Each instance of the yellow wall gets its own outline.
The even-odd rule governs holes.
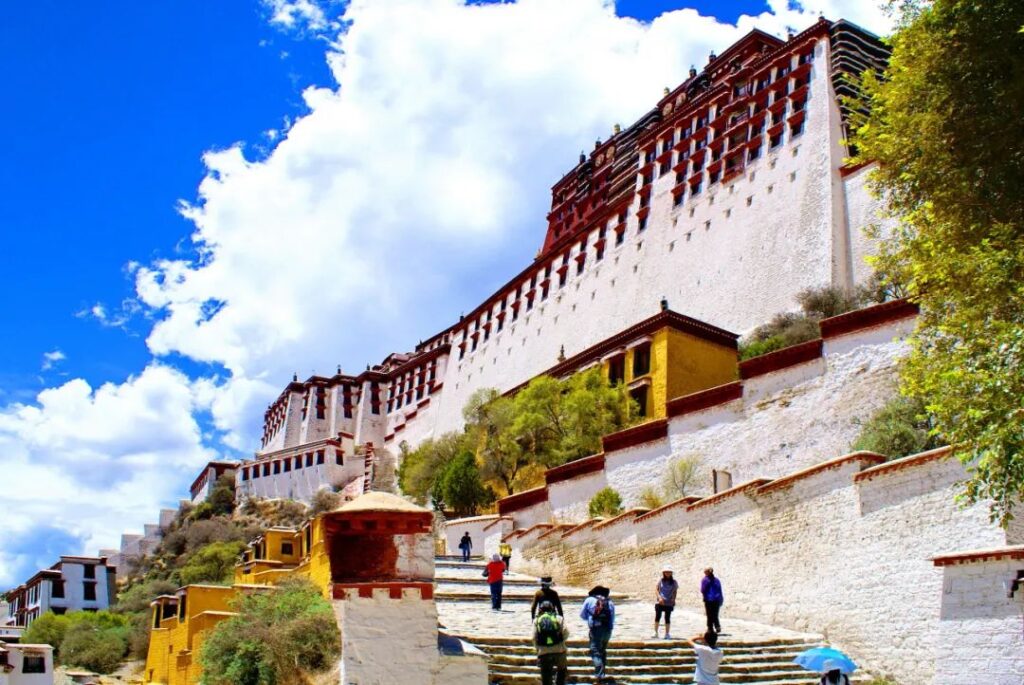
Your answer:
[[[625,350],[625,382],[627,386],[644,378],[649,378],[646,418],[662,418],[666,416],[666,402],[677,397],[731,382],[738,377],[738,355],[735,349],[713,343],[666,326],[650,335],[650,367],[648,373],[634,376],[633,367],[637,347]],[[605,377],[609,377],[610,363],[605,361],[602,366]]]
[[[657,335],[665,334],[668,363],[668,370],[665,387],[666,393],[661,400],[662,416],[664,415],[664,403],[674,398],[734,381],[738,378],[738,354],[736,350],[701,339],[674,329],[665,329]]]

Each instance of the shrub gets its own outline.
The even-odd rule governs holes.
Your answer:
[[[333,666],[340,653],[340,639],[331,606],[310,582],[294,578],[270,591],[247,594],[238,599],[235,608],[239,615],[217,624],[204,641],[200,656],[204,685],[297,685],[305,681],[304,673],[328,670]]]
[[[54,657],[58,663],[82,667],[101,673],[108,673],[117,667],[126,653],[127,639],[130,629],[129,618],[105,610],[97,612],[75,612],[59,616],[49,611],[36,619],[26,631],[22,639],[25,644],[39,643],[53,645]]]
[[[179,587],[170,580],[158,579],[150,579],[132,585],[120,593],[112,610],[117,613],[125,614],[127,613],[148,612],[152,601],[158,596],[174,593]]]
[[[107,626],[89,621],[75,621],[69,628],[61,644],[61,662],[66,665],[79,667],[105,674],[116,670],[126,653],[128,629],[127,625]]]
[[[806,289],[797,294],[796,298],[801,307],[801,312],[787,312],[776,314],[769,322],[758,327],[739,345],[740,360],[744,360],[820,337],[819,320],[839,315],[872,303],[884,301],[887,297],[897,294],[891,287],[886,287],[879,279],[875,278],[852,293],[832,285]]]
[[[60,647],[70,625],[71,615],[57,615],[51,612],[46,612],[33,621],[23,634],[22,641],[27,644],[48,644],[54,647],[54,658],[59,660],[60,654]]]
[[[212,543],[221,542],[246,541],[246,531],[228,518],[224,517],[217,517],[204,520],[194,521],[184,532],[186,541],[185,552],[192,553]]]
[[[670,501],[687,496],[691,491],[691,487],[697,476],[701,463],[700,455],[685,455],[671,462],[665,476],[665,490]]]
[[[942,439],[932,433],[932,426],[925,407],[920,400],[900,396],[891,400],[874,414],[862,427],[861,431],[853,446],[854,450],[865,450],[879,453],[893,459],[899,458],[938,447],[944,444]]]
[[[235,506],[235,480],[234,475],[223,474],[217,480],[207,499],[204,503],[209,504],[214,515],[226,516],[233,513]]]
[[[342,503],[342,499],[340,495],[328,489],[321,489],[316,492],[312,498],[309,513],[310,516],[315,516],[335,509]]]
[[[644,488],[640,496],[640,506],[651,510],[659,508],[665,504],[664,499],[655,488],[649,486]]]
[[[191,554],[183,567],[179,570],[179,576],[183,585],[203,583],[229,584],[232,578],[235,564],[245,545],[239,541],[228,541],[211,543]]]
[[[589,503],[589,513],[592,518],[600,517],[609,518],[620,514],[623,510],[621,496],[613,488],[607,487],[596,493]]]

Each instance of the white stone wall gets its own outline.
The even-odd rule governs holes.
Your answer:
[[[888,216],[882,200],[874,195],[869,187],[869,178],[874,166],[870,165],[852,172],[843,179],[846,219],[848,223],[851,243],[850,258],[854,282],[863,283],[871,278],[871,268],[866,258],[876,252],[876,242],[866,234],[869,227],[876,226],[881,238],[891,235],[895,229],[896,221]]]
[[[433,579],[435,570],[433,539],[430,533],[421,533],[419,534],[396,535],[394,539],[398,550],[398,555],[395,567],[395,577],[404,580],[418,580]]]
[[[944,685],[973,685],[978,682],[993,685],[1020,685],[1024,678],[1024,587],[1010,597],[1006,586],[1024,567],[1024,560],[994,560],[943,567],[939,630],[935,682]]]
[[[458,546],[463,534],[468,532],[473,543],[472,554],[476,556],[485,555],[487,552],[485,540],[487,536],[485,530],[489,528],[500,530],[505,529],[501,523],[502,518],[496,515],[488,515],[447,521],[444,525],[444,530],[446,549],[446,553],[450,555],[457,555],[462,554]]]
[[[553,520],[559,522],[581,522],[589,518],[588,504],[591,498],[599,491],[609,485],[606,472],[602,470],[591,474],[555,483],[548,487],[548,500]]]
[[[550,502],[544,502],[520,509],[509,514],[513,520],[515,529],[523,529],[528,528],[539,523],[547,523],[551,521],[552,517],[552,512],[550,506]]]
[[[337,465],[333,448],[326,448],[325,463],[321,465],[306,466],[286,472],[253,478],[250,474],[249,480],[242,481],[240,471],[236,481],[236,488],[240,497],[254,497],[270,499],[278,498],[291,499],[309,503],[320,489],[329,488],[336,484],[342,485],[364,476],[365,464],[363,456],[344,454],[342,466]]]
[[[575,546],[572,536],[559,543],[524,549],[522,567],[528,572],[551,571],[577,585],[600,581],[614,590],[641,596],[665,564],[672,565],[682,585],[679,603],[699,611],[699,580],[704,567],[713,566],[723,582],[726,600],[722,615],[727,631],[729,618],[742,617],[825,634],[830,643],[848,652],[876,674],[888,674],[901,683],[947,683],[936,676],[936,655],[950,647],[943,640],[939,615],[943,589],[942,572],[931,563],[933,557],[966,549],[1004,546],[1007,534],[989,522],[986,504],[964,507],[954,500],[965,471],[956,459],[946,458],[884,472],[869,480],[853,481],[860,466],[850,463],[789,482],[788,486],[762,493],[735,494],[703,507],[671,509],[667,526],[650,516],[614,535],[595,535],[591,543]],[[1014,659],[1015,669],[1024,657],[1020,652]]]
[[[360,598],[356,596],[334,601],[335,614],[342,636],[341,685],[420,685],[435,682],[430,676],[440,670],[440,657],[437,644],[437,612],[435,602],[421,598],[419,591],[410,589],[402,591],[407,595],[401,600],[390,600],[387,589],[375,590],[373,598]]]
[[[711,409],[670,419],[668,440],[606,455],[607,483],[622,495],[626,507],[637,506],[645,486],[663,487],[665,475],[672,460],[695,455],[700,459],[700,471],[688,494],[705,494],[712,491],[712,469],[730,472],[734,486],[756,478],[777,477],[850,451],[864,421],[896,394],[896,364],[906,350],[905,338],[913,329],[915,319],[907,319],[836,338],[826,343],[823,358],[745,381],[743,398]]]

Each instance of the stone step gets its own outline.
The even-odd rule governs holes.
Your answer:
[[[668,656],[653,656],[649,654],[636,654],[630,655],[612,654],[608,655],[617,664],[633,666],[645,666],[654,664],[669,666],[677,665],[692,666],[697,659],[692,652],[688,655]],[[796,653],[768,655],[754,654],[726,655],[725,661],[733,668],[760,668],[766,665],[791,664]],[[536,658],[535,654],[505,655],[489,654],[492,662],[507,665],[519,664],[529,666],[535,664]],[[586,651],[573,649],[568,654],[569,663],[589,663],[589,656]]]
[[[722,676],[719,682],[741,684],[758,682],[758,685],[818,685],[821,675],[805,672],[801,674],[780,673],[766,678],[749,678],[745,676]],[[693,683],[693,674],[690,672],[667,678],[618,676],[614,682],[623,685],[689,685]],[[534,673],[492,674],[488,678],[491,685],[538,685],[540,672]],[[567,683],[585,683],[589,684],[594,682],[592,670],[588,672],[570,671]],[[855,675],[850,681],[855,685],[870,683],[870,678]]]
[[[803,650],[821,646],[820,642],[809,640],[782,639],[733,641],[723,639],[718,644],[727,655],[737,650],[743,651],[780,650],[794,651],[798,653]],[[614,638],[608,648],[609,652],[626,649],[657,650],[673,650],[690,648],[685,640],[675,640],[618,640]],[[473,643],[483,649],[507,647],[532,649],[532,640],[524,637],[473,636]],[[588,646],[587,640],[576,638],[570,638],[567,643],[570,648],[579,647],[584,648]],[[470,636],[463,636],[468,640]]]
[[[461,576],[448,576],[437,574],[434,579],[437,584],[452,584],[478,586],[488,589],[488,584],[485,578],[481,577],[476,578]],[[528,587],[535,591],[540,587],[538,582],[532,579],[526,578],[507,578],[503,581],[504,587]]]

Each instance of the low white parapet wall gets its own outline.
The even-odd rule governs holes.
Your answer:
[[[973,628],[989,636],[983,644],[1010,644],[1020,640],[1021,615],[1017,614],[1013,636],[1005,608],[1005,593],[979,592],[973,608],[954,606],[945,594],[943,572],[932,560],[964,549],[1001,547],[1022,542],[990,521],[987,503],[963,507],[955,498],[966,471],[946,448],[888,462],[874,453],[853,453],[774,479],[756,479],[705,498],[688,498],[649,512],[632,511],[616,519],[575,528],[539,539],[543,524],[508,536],[523,572],[554,574],[563,583],[586,586],[599,583],[631,596],[648,596],[664,565],[672,566],[681,585],[679,604],[701,610],[699,585],[704,567],[713,566],[725,586],[724,620],[740,617],[823,634],[833,644],[854,654],[873,672],[892,676],[899,682],[948,684],[937,665],[948,650],[965,650],[944,612],[968,611],[988,625]],[[1007,682],[1001,674],[1024,668],[1024,650],[1008,653],[977,647],[1000,665],[973,682]]]

